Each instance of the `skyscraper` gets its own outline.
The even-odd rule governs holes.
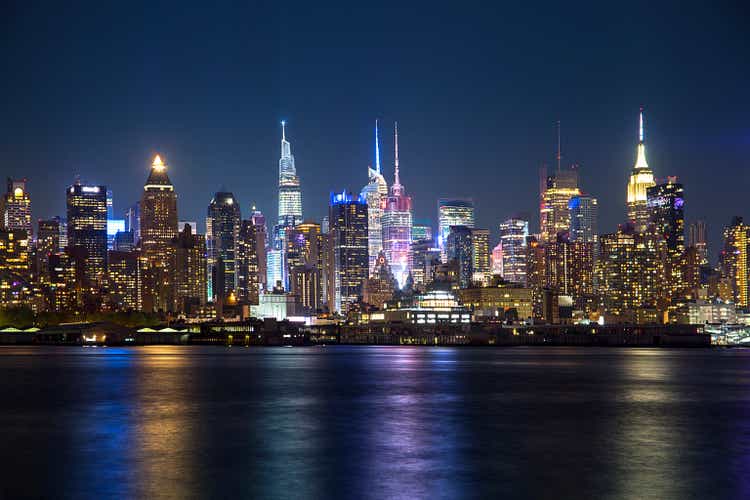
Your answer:
[[[300,181],[297,175],[295,164],[295,159],[291,152],[291,147],[285,136],[285,121],[282,121],[281,155],[279,162],[279,198],[278,225],[282,227],[293,227],[302,221],[302,207]]]
[[[82,267],[89,286],[94,286],[98,284],[105,278],[107,253],[106,214],[106,186],[83,185],[76,183],[66,190],[68,245],[72,251],[76,252],[83,261],[78,264]]]
[[[627,209],[628,219],[633,222],[636,231],[643,231],[648,224],[649,218],[649,213],[647,205],[647,189],[655,185],[653,173],[649,167],[646,158],[644,135],[644,129],[643,108],[641,108],[639,116],[639,140],[637,148],[637,159],[630,176],[627,188]]]
[[[688,247],[695,247],[698,255],[699,260],[701,265],[707,265],[709,261],[707,243],[707,227],[705,221],[697,220],[690,224],[688,228]]]
[[[157,153],[153,160],[140,203],[140,225],[142,260],[145,266],[143,280],[143,308],[147,311],[170,310],[173,304],[171,295],[173,274],[170,258],[170,246],[173,239],[177,234],[178,223],[177,204],[177,196],[167,172],[167,166]]]
[[[451,226],[464,226],[468,228],[473,228],[475,223],[475,213],[473,200],[469,199],[450,199],[442,198],[438,200],[438,239],[437,244],[441,251],[441,257],[444,263],[447,261],[446,245]]]
[[[427,240],[432,241],[433,237],[432,231],[432,227],[427,223],[414,223],[412,227],[412,241]]]
[[[236,254],[236,246],[240,228],[241,217],[239,204],[231,192],[220,191],[215,193],[208,207],[206,222],[207,226],[208,254],[207,260],[209,287],[213,295],[212,300],[224,299],[233,291],[237,291]]]
[[[195,308],[206,304],[207,280],[206,247],[204,235],[194,234],[191,224],[185,224],[182,231],[177,234],[171,241],[171,246],[174,274],[173,280],[174,286],[174,311],[179,312],[190,312]]]
[[[546,175],[546,170],[543,169],[542,190],[540,194],[540,233],[543,241],[556,241],[557,235],[570,230],[571,222],[569,204],[571,199],[581,194],[578,184],[578,170],[576,164],[566,168],[558,168],[553,175]]]
[[[237,243],[237,297],[242,302],[255,305],[259,304],[260,284],[260,271],[257,239],[259,235],[259,227],[254,224],[252,220],[242,220]]]
[[[61,252],[60,239],[60,218],[56,217],[48,220],[39,220],[38,225],[36,255],[36,269],[42,283],[49,283],[49,255]]]
[[[395,169],[394,182],[384,203],[384,209],[382,217],[383,241],[383,249],[387,260],[400,287],[404,286],[411,270],[410,253],[412,222],[412,198],[406,194],[404,186],[400,183],[399,170],[398,139],[398,130],[396,122],[395,127]]]
[[[374,267],[379,254],[383,249],[383,232],[382,228],[383,202],[388,197],[388,187],[385,179],[381,172],[379,146],[378,123],[376,119],[375,128],[375,169],[368,167],[368,184],[361,190],[361,195],[366,201],[368,208],[368,251],[369,271],[371,275],[374,271]]]
[[[588,242],[598,244],[598,204],[597,199],[589,195],[582,194],[577,196],[572,197],[569,202],[570,218],[571,222],[570,227],[570,241],[577,241]]]
[[[262,212],[253,205],[251,208],[251,215],[250,220],[255,227],[255,232],[256,250],[258,262],[259,283],[259,287],[262,291],[268,289],[267,284],[267,257],[268,233],[266,219]]]
[[[722,270],[723,275],[728,279],[735,304],[741,307],[749,306],[750,284],[749,274],[750,268],[750,249],[748,245],[750,241],[750,228],[741,217],[734,217],[730,225],[724,229],[724,247],[721,258]]]
[[[683,185],[676,182],[676,177],[668,177],[665,183],[656,185],[647,189],[647,204],[650,222],[655,225],[656,232],[662,236],[666,242],[667,258],[665,265],[667,279],[670,293],[674,297],[679,290],[683,288],[682,275],[682,261],[685,250],[684,219],[684,202]]]
[[[500,223],[499,227],[502,262],[502,277],[507,281],[524,284],[526,283],[527,238],[529,234],[528,227],[528,221],[518,218],[510,218]]]
[[[489,229],[479,229],[475,228],[471,230],[472,246],[472,282],[484,284],[489,283],[490,273],[490,262]]]
[[[7,180],[7,191],[2,201],[2,224],[5,229],[12,231],[20,230],[25,232],[30,240],[32,236],[31,201],[26,188],[27,179],[20,179],[16,180],[9,178]]]
[[[448,235],[446,243],[446,249],[448,261],[454,261],[458,266],[458,283],[460,288],[466,288],[471,287],[474,269],[473,260],[472,229],[465,226],[451,226]]]
[[[331,271],[333,275],[329,280],[329,309],[338,312],[346,312],[351,305],[359,300],[362,293],[362,287],[368,276],[369,267],[367,238],[368,234],[368,215],[366,202],[363,197],[355,198],[350,194],[343,193],[332,193],[329,209],[330,236],[332,259],[332,266]]]

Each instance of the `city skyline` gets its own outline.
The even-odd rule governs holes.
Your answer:
[[[338,12],[329,17],[301,5],[301,16],[283,17],[281,11],[239,11],[217,38],[198,13],[187,8],[176,20],[156,6],[149,14],[119,17],[113,8],[89,13],[73,8],[52,25],[31,8],[11,11],[7,42],[1,47],[12,70],[2,84],[6,112],[0,137],[0,158],[7,176],[28,178],[35,219],[59,215],[65,196],[53,183],[41,182],[53,173],[66,185],[78,174],[87,181],[112,188],[116,215],[140,197],[138,182],[154,154],[162,153],[170,166],[184,219],[199,221],[210,196],[223,185],[231,186],[245,213],[254,204],[271,218],[276,211],[278,122],[288,119],[303,190],[303,214],[318,221],[325,213],[329,191],[363,185],[362,172],[372,161],[372,121],[401,122],[401,162],[408,167],[402,179],[414,201],[415,219],[433,218],[435,198],[472,196],[477,204],[477,227],[488,227],[496,240],[498,222],[522,210],[529,215],[533,232],[538,229],[532,200],[537,196],[537,170],[542,163],[555,164],[556,120],[562,121],[563,164],[578,162],[585,189],[599,198],[600,232],[612,231],[625,218],[619,199],[635,159],[633,114],[642,103],[646,106],[650,165],[658,179],[675,174],[686,187],[687,221],[706,220],[714,256],[724,226],[743,211],[741,190],[725,179],[743,179],[749,137],[746,124],[747,102],[737,82],[747,81],[748,66],[734,37],[741,31],[725,10],[690,6],[677,11],[659,5],[644,9],[628,7],[605,16],[601,9],[552,8],[549,19],[517,6],[502,17],[535,22],[512,26],[491,8],[458,15],[460,44],[437,39],[440,24],[431,16],[416,25],[417,11],[387,8],[353,15],[363,36],[350,39],[352,47],[323,55],[321,49],[347,36]],[[64,79],[53,69],[54,52],[36,37],[20,45],[21,37],[40,22],[60,43],[70,69]],[[80,48],[90,36],[102,35],[110,64]],[[135,26],[162,34],[156,41],[104,35],[103,29],[125,34]],[[558,59],[549,41],[565,33],[565,54],[583,53],[587,57]],[[267,23],[239,31],[237,22],[251,14]],[[301,34],[308,25],[316,27],[311,46]],[[187,68],[204,70],[206,77],[184,78]],[[392,165],[392,151],[382,147],[382,165]],[[552,18],[588,28],[576,33]],[[200,38],[210,41],[204,51],[190,51]],[[284,56],[271,61],[259,55],[266,49]],[[84,76],[96,69],[96,87]],[[257,50],[242,54],[241,49],[257,42]],[[515,56],[509,48],[518,44],[526,49]],[[433,40],[434,48],[419,43],[422,38]],[[223,54],[214,60],[205,56],[213,51]],[[640,37],[628,39],[637,24]],[[175,36],[192,28],[191,38]],[[185,59],[182,53],[194,53],[196,60]],[[724,176],[707,175],[718,167]],[[279,30],[283,18],[293,24]],[[548,81],[550,74],[565,86]],[[668,59],[670,72],[660,69]],[[365,71],[350,71],[355,63]]]

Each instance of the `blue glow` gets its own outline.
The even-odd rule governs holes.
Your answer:
[[[330,201],[331,205],[352,204],[366,204],[366,201],[363,195],[361,194],[355,199],[352,193],[347,193],[345,190],[339,193],[332,192],[330,196]]]
[[[125,232],[125,219],[111,219],[107,221],[107,235],[112,236],[116,235],[119,232]]]
[[[684,205],[684,201],[683,198],[677,197],[679,198],[675,198],[674,203],[674,208],[677,209],[682,209]]]
[[[573,197],[569,200],[568,207],[570,210],[577,209],[580,207],[580,197],[576,196],[577,197]]]

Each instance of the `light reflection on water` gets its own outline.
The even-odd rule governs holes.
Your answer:
[[[750,351],[568,348],[431,348],[407,347],[241,348],[166,346],[122,349],[34,348],[0,348],[0,390],[7,400],[0,415],[0,463],[4,464],[0,496],[183,498],[197,497],[316,498],[541,498],[749,498],[750,492]]]

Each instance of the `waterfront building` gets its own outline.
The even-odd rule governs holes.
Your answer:
[[[475,228],[471,230],[472,252],[472,282],[484,284],[488,283],[490,276],[489,229],[479,229]]]
[[[20,305],[28,298],[32,291],[30,280],[31,267],[30,262],[30,248],[28,234],[23,230],[16,230],[0,229],[0,303],[6,306],[13,305]]]
[[[346,312],[352,304],[359,301],[362,294],[362,287],[369,270],[367,238],[368,234],[368,217],[366,201],[361,197],[355,198],[349,193],[331,193],[329,212],[332,267],[331,265],[332,276],[329,280],[329,308],[337,313]]]
[[[393,298],[395,289],[397,288],[397,284],[386,258],[385,253],[381,251],[376,262],[375,272],[365,281],[363,293],[363,302],[382,310],[384,304]]]
[[[167,172],[168,167],[157,153],[153,160],[140,202],[140,245],[142,262],[144,266],[142,288],[142,306],[145,311],[169,311],[173,303],[172,290],[173,271],[170,265],[170,245],[178,230],[177,195]]]
[[[750,265],[749,256],[750,228],[741,217],[734,217],[730,225],[724,229],[724,246],[721,256],[722,273],[728,280],[731,293],[731,300],[740,307],[749,307],[749,275]]]
[[[467,288],[472,285],[473,271],[473,256],[472,229],[465,226],[451,226],[448,235],[446,247],[448,261],[455,261],[458,266],[458,284],[459,288]]]
[[[390,189],[390,194],[385,198],[382,219],[383,241],[383,249],[400,288],[404,287],[411,270],[411,256],[410,249],[412,238],[411,232],[412,228],[412,198],[406,194],[404,186],[400,183],[399,170],[398,141],[398,130],[396,122],[395,127],[395,169],[394,182]]]
[[[207,258],[206,239],[204,235],[194,233],[191,224],[185,224],[180,232],[171,240],[172,267],[175,271],[173,280],[174,286],[174,311],[182,313],[193,313],[207,304]]]
[[[696,248],[699,256],[701,265],[708,265],[709,261],[707,241],[707,226],[705,222],[706,221],[698,220],[691,223],[688,227],[688,231],[687,246]]]
[[[368,167],[368,184],[361,190],[361,195],[366,201],[368,208],[368,251],[369,271],[371,275],[374,272],[375,264],[379,254],[383,249],[383,232],[382,228],[383,204],[388,196],[388,188],[387,183],[381,171],[379,144],[378,123],[376,119],[375,128],[375,168]]]
[[[528,221],[518,218],[510,218],[500,223],[499,227],[499,231],[501,250],[500,254],[501,260],[500,264],[502,277],[507,281],[522,284],[526,284],[526,245],[529,234],[528,227]]]
[[[25,231],[29,241],[32,237],[31,201],[26,185],[28,180],[24,179],[15,179],[7,178],[7,191],[0,206],[0,211],[2,227],[7,230],[14,231],[18,230]]]
[[[66,189],[68,246],[71,252],[78,254],[77,264],[83,271],[88,287],[93,287],[101,283],[106,277],[107,244],[106,223],[106,186],[84,185],[77,182]]]
[[[468,327],[471,321],[471,314],[468,309],[460,304],[453,292],[446,290],[431,290],[423,294],[416,296],[414,300],[407,303],[400,303],[393,307],[389,305],[382,311],[374,312],[366,316],[369,323],[389,323],[396,322],[408,324],[428,326],[433,325],[451,325]]]
[[[438,239],[437,244],[441,251],[441,257],[443,262],[447,262],[447,253],[446,249],[448,236],[451,226],[464,226],[471,229],[475,224],[475,210],[473,200],[469,199],[452,199],[442,198],[438,200]]]
[[[208,206],[206,224],[207,251],[208,255],[207,262],[208,269],[207,278],[210,284],[208,288],[212,291],[212,300],[224,300],[233,292],[237,291],[236,253],[241,219],[240,207],[232,192],[218,191],[214,196]]]
[[[513,322],[522,321],[532,318],[533,314],[533,293],[531,289],[515,284],[505,282],[486,287],[472,287],[459,290],[458,295],[462,304],[471,310],[475,319],[505,319]]]
[[[627,187],[627,210],[628,218],[634,225],[636,231],[643,231],[649,223],[649,212],[647,204],[647,190],[655,185],[654,176],[646,160],[646,156],[644,134],[644,129],[643,108],[641,108],[639,116],[639,140],[637,148],[637,159],[631,173]]]

